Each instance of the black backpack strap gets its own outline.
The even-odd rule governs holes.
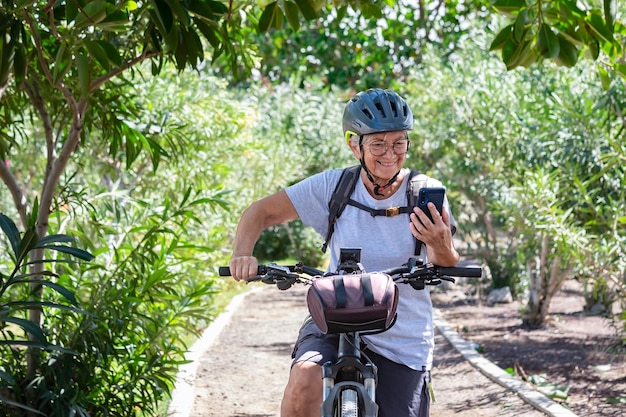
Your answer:
[[[329,221],[327,233],[325,241],[322,247],[322,252],[325,253],[334,230],[336,220],[341,215],[347,204],[359,178],[361,167],[360,165],[356,165],[344,169],[341,175],[329,202]]]
[[[412,212],[412,209],[407,206],[401,207],[394,207],[383,209],[374,209],[356,201],[351,199],[347,203],[347,204],[368,212],[374,217],[377,216],[392,217],[399,214],[404,214]]]
[[[419,171],[411,170],[409,180],[407,184],[407,206],[411,200],[410,192],[411,193],[412,192],[410,184],[412,179],[417,176],[421,174]],[[414,255],[418,257],[421,253],[423,242],[418,239],[415,239],[415,248]],[[411,206],[409,213],[413,211]]]
[[[408,213],[412,212],[412,207],[409,208],[410,180],[421,173],[419,171],[411,170],[409,180],[407,183],[407,206],[376,210],[355,201],[350,198],[354,190],[360,174],[361,166],[357,165],[344,169],[332,194],[329,203],[329,222],[325,241],[321,249],[324,254],[326,251],[331,237],[334,232],[335,223],[345,208],[348,204],[369,212],[374,216],[381,216],[392,217],[398,214]],[[423,242],[416,239],[415,252],[416,257],[420,255]]]

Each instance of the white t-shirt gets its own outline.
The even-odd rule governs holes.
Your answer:
[[[329,246],[331,259],[328,270],[334,271],[337,265],[340,248],[361,248],[361,261],[366,271],[372,272],[384,269],[401,266],[410,258],[414,256],[415,241],[410,231],[408,214],[401,214],[393,217],[373,216],[368,212],[348,204],[337,222]],[[432,321],[432,306],[428,289],[419,291],[406,284],[398,284],[399,290],[398,316],[395,325],[384,333],[363,337],[369,349],[391,360],[416,370],[431,369],[432,361],[434,345],[434,331]],[[304,225],[313,227],[322,237],[326,236],[329,214],[328,203],[343,170],[338,169],[319,173],[287,188],[286,192],[297,211]],[[360,177],[351,198],[354,200],[375,209],[406,206],[406,186],[409,179],[409,170],[404,168],[405,176],[402,186],[389,198],[382,200],[376,200],[369,194]],[[443,185],[438,181],[428,177],[427,187],[439,187]],[[421,257],[426,261],[426,248],[422,246]],[[450,213],[447,199],[443,206]]]

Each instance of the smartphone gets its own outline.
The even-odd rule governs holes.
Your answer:
[[[430,220],[434,223],[432,216],[428,207],[427,206],[428,202],[432,202],[435,206],[437,210],[440,214],[442,213],[444,200],[445,196],[445,188],[441,187],[425,187],[419,189],[416,205],[418,207],[427,215]]]

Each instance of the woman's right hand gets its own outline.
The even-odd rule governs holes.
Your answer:
[[[231,276],[237,281],[245,280],[253,276],[257,275],[258,271],[258,263],[257,259],[253,256],[233,256],[229,262],[229,265]]]

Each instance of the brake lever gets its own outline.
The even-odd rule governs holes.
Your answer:
[[[298,279],[298,275],[291,273],[291,271],[288,267],[275,264],[268,264],[268,271],[262,281],[267,284],[276,284],[277,288],[281,290],[286,290],[292,287],[296,283]]]
[[[291,276],[284,277],[284,280],[277,281],[276,284],[277,288],[281,290],[286,290],[290,288],[294,285],[297,280],[297,276],[293,275],[289,275]]]

